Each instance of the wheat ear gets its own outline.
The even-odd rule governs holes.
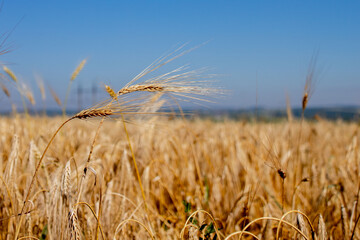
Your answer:
[[[85,65],[87,61],[87,59],[84,59],[77,67],[72,74],[69,82],[65,98],[63,108],[63,116],[65,116],[66,112],[66,107],[68,98],[70,91],[70,90],[72,83],[78,75]]]

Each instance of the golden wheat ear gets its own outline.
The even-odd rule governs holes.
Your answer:
[[[8,67],[4,66],[3,67],[4,72],[10,77],[10,80],[11,78],[14,82],[18,82],[18,80],[16,76]]]
[[[68,215],[68,224],[70,232],[70,239],[73,240],[79,240],[81,239],[80,232],[81,234],[81,230],[80,227],[76,210],[76,207],[75,209],[71,209]]]
[[[79,119],[85,119],[97,117],[105,117],[110,116],[114,114],[113,110],[109,109],[87,109],[80,111],[80,112],[72,117],[72,118]]]
[[[0,83],[2,89],[5,95],[9,98],[10,98],[11,94],[10,96],[10,92],[6,86],[2,83]]]
[[[321,240],[327,240],[328,238],[327,234],[326,227],[324,220],[321,214],[319,215],[318,224],[318,239]]]

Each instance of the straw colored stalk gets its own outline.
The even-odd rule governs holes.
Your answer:
[[[67,102],[71,87],[72,83],[78,75],[85,65],[87,61],[87,59],[84,59],[77,67],[72,74],[69,82],[65,98],[63,108],[63,113],[64,117],[66,113],[66,108]]]
[[[109,95],[109,96],[115,100],[117,100],[117,94],[115,92],[110,86],[106,85],[105,84],[105,89]]]
[[[26,89],[26,92],[25,93],[27,98],[32,105],[35,105],[35,99],[34,99],[32,91],[30,89]]]
[[[44,82],[42,77],[36,74],[35,76],[37,84],[39,88],[41,94],[41,98],[43,103],[43,111],[45,116],[46,112],[46,95]]]
[[[72,210],[69,212],[68,219],[70,234],[70,239],[73,240],[79,240],[81,239],[80,235],[81,231],[78,220],[77,214],[75,210]]]
[[[20,94],[20,95],[24,110],[26,116],[28,116],[28,112],[25,101],[23,95],[23,91],[21,89],[21,85],[20,87],[19,82],[15,74],[10,69],[5,66],[3,66],[3,69],[6,74],[15,82],[17,89]]]
[[[326,240],[328,239],[327,235],[326,226],[323,218],[321,214],[319,215],[318,226],[318,239],[321,240]]]
[[[8,89],[4,84],[0,83],[2,89],[5,95],[9,98],[10,98],[10,93]]]
[[[10,69],[5,66],[3,66],[3,69],[6,74],[15,82],[18,82],[18,80],[16,76]]]
[[[304,112],[307,106],[308,102],[311,97],[313,93],[314,89],[316,74],[316,68],[317,58],[317,54],[314,54],[310,61],[308,71],[306,78],[306,82],[305,83],[303,96],[302,101],[302,111]]]
[[[37,83],[38,86],[40,91],[42,100],[44,101],[46,100],[46,96],[44,82],[42,78],[38,75],[35,75],[35,76]]]
[[[69,200],[71,196],[70,197],[71,186],[71,182],[70,177],[71,179],[71,174],[70,159],[66,164],[63,173],[61,183],[61,192],[64,199]]]
[[[82,60],[81,62],[74,71],[71,76],[70,81],[74,81],[75,79],[78,75],[85,65],[87,61],[87,59]]]
[[[60,106],[61,108],[62,104],[60,99],[54,90],[49,86],[49,89],[52,96],[55,101],[58,105],[59,106]]]

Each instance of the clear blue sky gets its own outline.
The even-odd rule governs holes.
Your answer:
[[[195,68],[202,67],[211,67],[210,73],[218,74],[218,85],[231,90],[230,94],[209,107],[224,107],[241,108],[254,106],[256,101],[256,73],[258,77],[258,104],[267,107],[285,107],[285,93],[289,95],[293,106],[299,106],[309,63],[314,52],[319,50],[318,63],[320,73],[313,96],[308,106],[351,105],[360,105],[360,1],[289,1],[216,1],[204,0],[192,1],[188,0],[106,1],[81,1],[3,0],[4,4],[0,17],[0,32],[9,31],[19,22],[7,42],[16,48],[10,53],[0,57],[0,61],[6,64],[33,88],[38,102],[42,102],[33,76],[36,72],[64,98],[69,77],[74,69],[84,58],[88,58],[88,63],[75,81],[71,91],[76,92],[77,83],[89,89],[94,81],[104,82],[116,89],[120,88],[145,67],[162,54],[187,41],[191,47],[210,41],[203,46],[173,63],[174,67],[189,63]],[[2,104],[8,102],[2,93],[0,97]]]

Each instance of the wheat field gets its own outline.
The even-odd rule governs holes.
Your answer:
[[[289,103],[287,109],[287,118],[270,122],[235,120],[214,121],[194,116],[188,118],[181,108],[181,101],[204,103],[223,96],[228,92],[211,84],[212,75],[204,75],[204,69],[192,70],[186,65],[161,74],[152,75],[155,71],[193,49],[185,50],[181,47],[172,53],[159,58],[119,90],[114,90],[108,85],[104,85],[104,93],[111,97],[71,116],[65,114],[72,83],[86,64],[86,59],[80,63],[71,76],[64,101],[50,88],[51,95],[62,110],[62,116],[31,115],[28,106],[36,104],[32,91],[18,79],[15,73],[5,66],[1,75],[3,92],[14,106],[14,98],[21,99],[24,114],[17,113],[15,105],[11,114],[0,118],[0,239],[196,239],[200,240],[235,239],[360,239],[358,202],[360,188],[359,175],[359,124],[355,122],[329,121],[319,117],[310,121],[303,117],[313,92],[316,69],[316,57],[311,60],[303,92],[301,119],[293,118]],[[44,105],[47,101],[43,82],[39,81],[39,87]],[[17,96],[11,96],[8,85],[17,91]]]
[[[116,118],[104,120],[96,142],[92,145],[100,120],[95,119],[85,120],[76,119],[63,127],[50,146],[41,164],[22,215],[20,216],[32,176],[46,146],[64,118],[60,117],[26,117],[18,115],[0,118],[0,169],[2,182],[0,189],[0,239],[13,239],[17,233],[19,239],[227,239],[350,239],[359,239],[360,233],[357,226],[359,217],[358,204],[359,180],[359,125],[355,123],[335,122],[320,120],[315,122],[287,120],[271,123],[236,121],[215,122],[204,119],[187,120],[180,118],[171,119],[167,116],[156,116],[149,119],[136,119],[126,124],[128,135],[124,130],[124,122]],[[141,181],[137,177],[132,151]],[[87,161],[92,148],[91,160]],[[79,195],[80,184],[84,186]],[[85,168],[87,173],[83,179]]]

